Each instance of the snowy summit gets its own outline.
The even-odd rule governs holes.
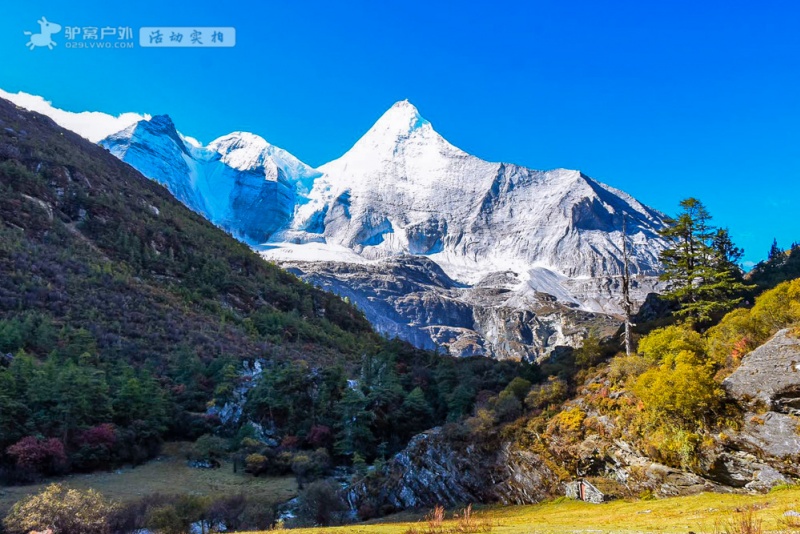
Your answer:
[[[463,342],[465,334],[484,340],[470,345],[488,347],[470,353],[496,353],[502,325],[481,326],[482,309],[534,310],[548,294],[564,305],[584,312],[620,313],[623,219],[627,228],[634,297],[639,303],[657,284],[658,258],[665,245],[658,232],[664,225],[664,216],[624,193],[571,169],[540,171],[508,163],[488,162],[465,152],[445,140],[408,100],[394,103],[344,155],[315,169],[254,133],[232,132],[204,146],[179,132],[168,116],[143,117],[99,143],[148,177],[166,186],[179,200],[261,252],[265,258],[284,264],[308,279],[351,297],[379,328],[426,346],[432,342],[453,346]],[[541,338],[525,355],[570,339],[562,320],[553,315],[546,329],[535,315],[521,320]],[[408,288],[417,295],[430,294],[411,307],[401,294],[391,298],[377,290],[388,271],[416,280]],[[472,315],[455,324],[436,306],[449,298]],[[477,289],[490,287],[506,296],[502,302],[487,301]],[[388,307],[379,311],[372,304],[383,301]]]

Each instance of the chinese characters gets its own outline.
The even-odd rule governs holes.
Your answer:
[[[223,47],[234,47],[236,38],[235,28],[229,27],[144,27],[140,29],[139,39],[141,47],[171,47],[194,48]]]

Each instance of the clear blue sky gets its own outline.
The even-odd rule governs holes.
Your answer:
[[[409,98],[434,127],[454,144],[485,159],[512,162],[536,168],[572,167],[628,192],[657,209],[673,214],[681,197],[697,196],[707,204],[719,225],[728,226],[750,262],[763,258],[775,236],[784,247],[800,238],[800,9],[798,2],[711,1],[627,2],[580,1],[484,2],[387,1],[177,2],[141,0],[134,2],[54,1],[6,2],[0,20],[0,89],[40,94],[65,110],[170,113],[180,130],[205,142],[233,130],[254,131],[314,166],[339,156],[396,100]],[[62,31],[56,50],[27,50],[22,30],[37,30],[36,20],[44,15],[51,21],[73,26],[206,26],[235,26],[238,46],[227,49],[66,50]]]

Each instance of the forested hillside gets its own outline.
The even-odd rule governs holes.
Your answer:
[[[0,100],[0,471],[6,482],[151,458],[165,438],[193,439],[223,432],[210,406],[223,406],[241,383],[242,360],[258,361],[266,367],[244,407],[245,419],[265,430],[257,437],[251,427],[241,437],[260,453],[277,450],[263,441],[292,444],[286,450],[321,449],[336,462],[351,462],[357,453],[370,459],[399,448],[417,431],[470,410],[475,397],[483,390],[500,391],[520,369],[515,363],[500,364],[481,359],[459,362],[379,337],[357,309],[268,263],[174,199],[163,187],[149,180],[101,148],[60,127],[47,118]]]

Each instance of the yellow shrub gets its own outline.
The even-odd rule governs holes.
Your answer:
[[[622,354],[612,359],[610,364],[608,376],[612,383],[620,385],[624,384],[629,378],[636,378],[649,369],[653,364],[648,360],[637,354],[632,354],[629,356]]]
[[[530,390],[525,399],[526,406],[531,409],[544,409],[551,405],[555,405],[561,403],[566,399],[568,391],[567,384],[562,380],[551,377],[546,384],[535,386]]]
[[[667,424],[661,424],[649,432],[645,441],[645,449],[649,456],[669,465],[686,468],[690,468],[697,465],[700,460],[700,447],[702,439],[699,434]]]
[[[250,454],[245,458],[246,471],[255,474],[262,472],[266,467],[268,461],[266,457],[260,454]]]
[[[548,426],[547,435],[554,435],[569,436],[579,438],[582,434],[582,427],[586,414],[579,408],[573,407],[562,411],[553,418]]]
[[[766,338],[770,336],[779,330],[800,321],[800,278],[777,285],[774,289],[764,293],[759,297],[751,311],[751,317]]]
[[[638,352],[648,360],[652,362],[659,363],[680,352],[686,351],[701,355],[705,352],[705,343],[701,335],[685,325],[674,325],[655,330],[640,340]]]
[[[754,325],[749,309],[738,309],[727,314],[719,324],[711,328],[707,333],[707,341],[708,353],[711,359],[720,365],[726,366],[732,364],[732,360],[737,361],[748,352],[755,348],[761,340],[761,335]]]
[[[673,356],[668,356],[667,360],[658,367],[648,370],[637,379],[632,387],[634,392],[643,402],[650,421],[655,422],[665,418],[678,424],[693,427],[703,427],[706,417],[719,407],[724,395],[721,389],[713,377],[714,373],[712,366],[698,361],[698,356],[693,352],[684,350]]]

